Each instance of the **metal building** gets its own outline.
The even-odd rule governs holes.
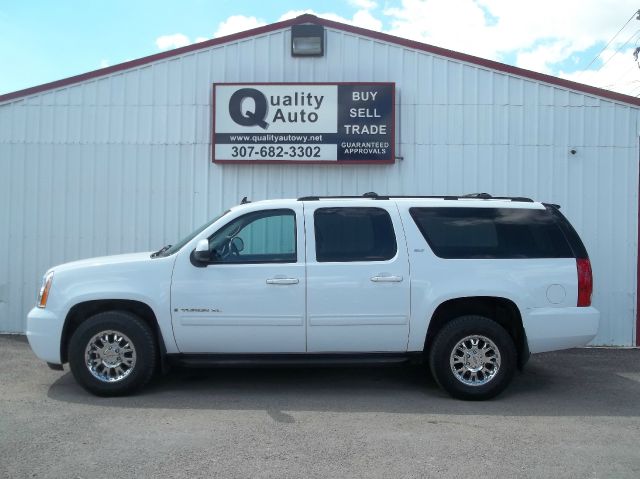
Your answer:
[[[496,195],[526,196],[560,205],[582,237],[591,256],[595,279],[594,304],[603,314],[596,345],[638,345],[638,216],[640,99],[308,15],[297,18],[139,59],[55,82],[0,96],[0,332],[22,332],[43,273],[52,265],[86,257],[154,249],[175,240],[247,195],[252,200],[310,195],[379,193],[437,195],[486,192]],[[220,163],[212,162],[213,84],[233,82],[391,82],[395,84],[395,160],[379,164]],[[292,55],[292,27],[303,25],[322,25],[322,55],[309,57]]]

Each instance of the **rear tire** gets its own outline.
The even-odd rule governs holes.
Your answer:
[[[153,332],[148,324],[132,313],[121,311],[109,311],[94,315],[80,324],[70,339],[68,350],[69,365],[75,379],[84,389],[98,396],[118,396],[130,394],[146,385],[153,375],[157,361],[157,347]]]
[[[482,316],[469,315],[459,317],[449,322],[438,332],[429,352],[429,363],[432,374],[438,384],[453,397],[465,400],[484,400],[494,397],[503,391],[511,381],[515,372],[517,361],[517,354],[514,341],[506,330],[493,320]]]

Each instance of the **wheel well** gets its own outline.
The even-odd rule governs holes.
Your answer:
[[[428,328],[424,350],[429,351],[431,345],[439,330],[449,321],[463,315],[479,315],[488,317],[503,326],[513,339],[518,353],[518,364],[521,368],[529,358],[529,351],[520,311],[514,302],[505,298],[484,296],[456,298],[446,301],[439,305],[433,314]]]
[[[68,362],[68,343],[71,337],[79,325],[84,321],[97,313],[116,310],[129,312],[134,314],[146,322],[151,328],[160,350],[162,356],[164,356],[165,348],[155,314],[151,308],[146,304],[142,302],[131,300],[96,300],[79,303],[73,306],[66,317],[61,340],[61,358],[63,363]]]

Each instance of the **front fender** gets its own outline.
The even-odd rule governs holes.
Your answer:
[[[54,278],[50,294],[50,303],[46,308],[67,321],[70,310],[75,306],[89,301],[120,300],[136,301],[147,305],[155,315],[162,338],[168,353],[178,352],[173,333],[171,322],[170,296],[171,275],[176,256],[121,264],[104,264],[54,272]]]

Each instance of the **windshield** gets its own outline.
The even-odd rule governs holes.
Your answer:
[[[198,228],[187,236],[163,251],[157,255],[162,257],[169,256],[175,253],[181,249],[185,245],[202,232],[229,212],[231,210],[228,210]]]

